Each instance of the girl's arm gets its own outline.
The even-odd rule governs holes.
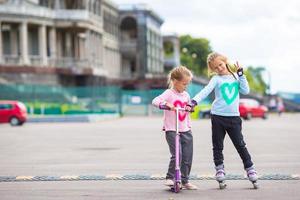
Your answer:
[[[160,108],[161,109],[165,107],[163,106],[166,106],[170,108],[171,109],[172,109],[172,105],[167,102],[168,97],[172,94],[169,93],[172,92],[168,89],[165,91],[160,95],[156,97],[152,100],[152,104],[156,107]]]
[[[193,96],[192,102],[193,100],[198,103],[197,104],[201,101],[203,100],[212,92],[216,85],[217,81],[217,77],[215,76],[212,77],[212,78],[206,86],[194,97]]]
[[[239,76],[239,83],[240,93],[245,94],[245,95],[249,93],[250,91],[248,82],[245,76],[246,75],[241,75],[243,76]]]
[[[243,69],[244,68],[240,67],[238,62],[236,62],[235,66],[237,69],[237,73],[239,80],[239,85],[240,93],[244,94],[248,94],[250,91],[248,82],[244,74]]]

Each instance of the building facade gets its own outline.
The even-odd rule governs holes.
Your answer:
[[[1,25],[0,40],[0,55],[1,75],[2,81],[20,83],[70,85],[82,85],[105,84],[107,78],[119,78],[121,69],[119,43],[118,19],[119,15],[117,6],[111,2],[106,0],[92,0],[88,1],[84,0],[71,1],[67,0],[12,0],[2,1],[0,7],[0,21]]]
[[[166,76],[164,68],[163,38],[160,30],[163,20],[151,9],[144,4],[118,6],[109,0],[0,0],[0,83],[17,83],[74,86],[95,85],[105,85],[116,84],[131,88],[147,88],[150,84],[154,87],[164,87]]]
[[[174,33],[172,34],[167,34],[163,36],[163,40],[164,58],[164,67],[166,73],[175,67],[180,65],[180,40],[178,35]]]
[[[148,85],[155,87],[155,85],[164,84],[161,79],[165,78],[163,62],[163,54],[162,35],[160,29],[163,21],[154,11],[144,4],[139,4],[135,5],[124,5],[120,6],[120,47],[122,58],[121,60],[122,64],[122,78],[125,83],[125,87],[137,88],[136,86],[144,88]]]

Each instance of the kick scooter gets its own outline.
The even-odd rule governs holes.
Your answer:
[[[181,111],[190,112],[184,108],[179,107],[175,107],[176,123],[176,128],[175,145],[175,169],[174,184],[173,186],[170,186],[171,190],[172,191],[176,193],[180,192],[181,188],[181,177],[179,159],[180,161],[179,148],[180,141],[179,124],[179,112]],[[167,107],[165,107],[160,109],[169,110],[169,108]]]
[[[179,162],[180,158],[179,151],[180,138],[179,127],[179,111],[187,111],[183,108],[177,107],[175,108],[176,118],[176,128],[175,145],[175,169],[174,184],[172,188],[171,186],[171,190],[176,193],[180,192],[181,186],[181,179],[180,166]]]

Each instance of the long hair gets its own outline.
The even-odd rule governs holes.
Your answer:
[[[213,62],[216,58],[220,58],[226,65],[227,70],[231,73],[234,78],[237,79],[234,74],[230,67],[229,68],[229,63],[227,57],[221,54],[216,52],[213,52],[209,54],[207,58],[208,74],[208,76],[211,76],[216,74],[213,69],[212,62],[213,64]]]

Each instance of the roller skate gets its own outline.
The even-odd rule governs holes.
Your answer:
[[[223,167],[216,167],[216,173],[215,177],[219,184],[219,188],[221,189],[225,189],[227,185],[226,186],[225,179],[225,172]]]
[[[253,185],[254,189],[258,189],[259,187],[257,180],[258,180],[257,173],[254,168],[255,167],[251,167],[247,169],[246,168],[247,174],[247,176],[249,180]]]

